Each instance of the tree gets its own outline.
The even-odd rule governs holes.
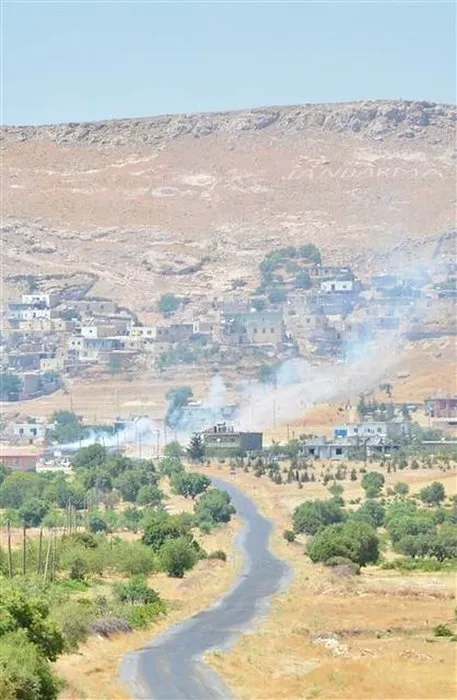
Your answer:
[[[320,264],[322,259],[320,250],[313,244],[306,244],[298,248],[298,254],[300,258],[304,258],[311,262],[318,264]]]
[[[5,477],[0,487],[0,507],[5,508],[21,508],[26,499],[39,498],[41,494],[41,490],[43,483],[38,474],[29,472],[12,472]]]
[[[317,499],[313,501],[306,501],[295,509],[293,515],[293,528],[296,533],[303,532],[310,535],[314,535],[320,530],[328,525],[340,522],[345,519],[345,514],[340,504],[333,499],[325,501]]]
[[[173,441],[168,443],[163,450],[163,455],[174,458],[180,459],[184,454],[185,450],[178,441]]]
[[[312,286],[312,282],[308,272],[304,270],[297,274],[295,281],[295,287],[298,289],[310,289]]]
[[[178,309],[180,305],[179,299],[172,294],[165,294],[160,297],[157,307],[159,312],[165,317],[168,317],[174,314]]]
[[[260,298],[256,298],[251,300],[251,304],[254,309],[259,312],[264,310],[266,308],[267,304],[265,300],[265,299]]]
[[[175,474],[171,477],[171,485],[173,492],[186,498],[190,497],[193,499],[205,491],[210,486],[211,481],[207,476],[196,473],[188,473],[183,471]]]
[[[86,469],[103,465],[107,460],[107,452],[105,447],[97,443],[86,447],[79,449],[72,458],[72,464],[75,469]]]
[[[41,499],[33,498],[25,502],[20,511],[20,514],[26,527],[38,527],[42,522],[49,509],[49,505]]]
[[[327,526],[313,537],[308,548],[308,554],[313,562],[321,561],[325,562],[333,557],[345,557],[361,566],[377,562],[379,555],[379,540],[374,529],[368,523],[361,521],[349,520],[345,522]]]
[[[116,595],[121,602],[132,604],[149,604],[154,603],[160,600],[159,596],[156,591],[148,587],[145,576],[141,574],[138,574],[131,577],[127,583],[120,583],[115,586],[115,591]]]
[[[455,524],[445,523],[438,531],[437,537],[432,540],[430,553],[440,561],[444,561],[446,559],[457,559],[457,531]]]
[[[263,384],[267,384],[274,385],[276,382],[277,367],[275,366],[261,365],[258,370],[258,380]]]
[[[145,485],[140,488],[137,495],[137,501],[140,505],[159,506],[163,500],[164,494],[157,486],[149,485]]]
[[[24,631],[26,638],[36,646],[44,658],[53,661],[63,652],[64,644],[63,638],[55,623],[49,620],[49,607],[44,597],[29,594],[14,583],[0,580],[0,641],[5,633]]]
[[[356,520],[362,520],[369,523],[374,528],[382,526],[384,522],[385,510],[381,503],[374,499],[369,499],[351,516]]]
[[[17,398],[22,390],[23,383],[21,378],[17,375],[12,373],[7,372],[5,373],[0,373],[0,400],[7,401],[13,398]]]
[[[196,462],[202,462],[205,454],[205,448],[202,436],[198,433],[194,433],[191,438],[189,446],[187,452],[190,458],[191,459]]]
[[[101,532],[105,532],[108,530],[108,526],[105,520],[98,514],[94,514],[90,516],[88,524],[90,532],[94,533]]]
[[[425,503],[429,505],[439,505],[443,500],[444,502],[446,496],[444,486],[438,482],[434,482],[428,486],[423,488],[419,493],[420,499]]]
[[[271,304],[282,304],[286,302],[287,300],[287,295],[285,291],[281,289],[275,289],[269,294],[268,299]]]
[[[403,482],[398,482],[394,485],[393,489],[394,493],[401,496],[405,496],[407,495],[409,491],[409,485]]]
[[[29,641],[24,630],[4,634],[0,636],[0,697],[5,700],[56,700],[60,689],[60,683],[53,675],[50,666],[44,658],[36,644]]]
[[[288,542],[291,543],[295,541],[296,537],[296,535],[294,531],[292,530],[286,529],[288,530],[284,530],[283,535],[284,539]]]
[[[188,528],[184,527],[178,518],[169,514],[165,511],[157,511],[150,515],[146,524],[142,538],[142,542],[150,547],[156,552],[158,552],[166,540],[179,538],[187,533]]]
[[[184,576],[185,571],[190,570],[195,564],[197,560],[197,553],[188,538],[184,537],[177,537],[179,538],[166,540],[160,551],[160,558],[162,565],[169,576],[180,578]]]
[[[364,475],[362,479],[361,484],[365,491],[367,498],[376,498],[380,493],[385,481],[384,475],[378,472],[369,472]]]
[[[49,438],[54,441],[60,444],[64,444],[76,442],[84,438],[86,432],[79,418],[74,412],[66,410],[58,410],[53,413],[50,418],[50,422],[55,425],[50,432],[49,430]]]
[[[236,512],[234,507],[231,503],[231,498],[227,492],[216,488],[211,488],[206,491],[199,499],[194,508],[197,520],[211,522],[220,523],[229,522],[232,515]]]

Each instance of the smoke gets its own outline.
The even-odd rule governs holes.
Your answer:
[[[126,445],[140,443],[144,445],[156,444],[157,439],[157,435],[161,433],[153,421],[147,417],[141,417],[126,421],[126,427],[114,434],[109,434],[102,431],[91,430],[89,435],[86,438],[62,445],[59,445],[58,449],[67,452],[74,452],[81,448],[89,446],[98,443],[107,448],[115,448],[122,447]]]
[[[339,401],[346,401],[379,383],[398,358],[395,350],[396,344],[391,336],[384,341],[365,341],[351,343],[346,361],[336,360],[330,365],[316,367],[304,359],[298,359],[284,362],[276,372],[276,384],[267,386],[256,382],[245,388],[245,399],[237,419],[238,426],[243,430],[262,430],[300,417],[315,404]]]
[[[232,420],[236,415],[236,407],[227,406],[227,388],[221,376],[218,374],[213,376],[207,397],[200,403],[190,403],[190,405],[179,405],[172,412],[169,417],[169,423],[179,439],[183,441],[187,440],[189,436],[196,432],[200,432],[212,425],[228,420]]]

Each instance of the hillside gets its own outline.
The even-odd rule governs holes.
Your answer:
[[[230,290],[234,279],[247,280],[246,291],[257,287],[257,267],[266,250],[310,241],[322,248],[326,261],[350,262],[358,273],[431,259],[441,236],[451,230],[455,222],[455,110],[452,106],[399,101],[269,108],[229,113],[182,115],[36,127],[6,127],[2,128],[5,299],[13,293],[7,277],[22,274],[37,274],[40,287],[56,284],[55,276],[82,275],[96,281],[91,293],[110,297],[153,319],[155,300],[163,291],[208,299]]]

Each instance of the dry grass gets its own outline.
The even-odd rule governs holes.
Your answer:
[[[238,484],[255,499],[263,513],[277,524],[271,542],[272,549],[294,567],[295,579],[286,591],[275,598],[270,616],[254,633],[244,636],[232,651],[226,654],[209,654],[208,659],[241,700],[284,698],[291,700],[302,698],[380,698],[394,700],[410,698],[446,699],[455,697],[456,664],[455,645],[446,640],[433,639],[433,627],[440,623],[452,623],[455,605],[455,576],[441,573],[405,575],[372,567],[360,577],[338,579],[323,567],[313,565],[304,557],[302,543],[287,544],[282,537],[282,530],[290,524],[290,513],[295,505],[311,495],[323,495],[326,491],[322,485],[309,484],[295,497],[296,486],[277,486],[265,478],[258,479],[244,472],[230,478],[227,470],[214,467],[210,470]],[[336,653],[312,641],[316,636],[329,637],[337,633]],[[392,476],[405,481],[419,477],[414,471]],[[428,473],[419,475],[424,483],[435,477]],[[346,484],[356,495],[360,485]]]

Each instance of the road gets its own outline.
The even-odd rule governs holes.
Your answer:
[[[134,698],[153,700],[212,700],[233,698],[232,693],[214,671],[200,660],[203,654],[209,650],[227,650],[247,630],[253,626],[254,621],[266,613],[270,597],[279,591],[291,577],[291,570],[289,566],[275,557],[267,547],[273,524],[259,514],[253,501],[234,485],[218,479],[212,479],[213,485],[228,491],[236,508],[238,516],[244,521],[242,530],[238,536],[237,545],[243,554],[244,562],[243,570],[231,591],[209,608],[174,626],[158,637],[150,645],[124,658],[119,676]]]

